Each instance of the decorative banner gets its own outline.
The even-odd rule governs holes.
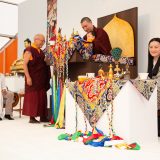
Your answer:
[[[56,32],[57,16],[57,0],[47,0],[47,27],[46,44],[46,48],[45,50],[46,56],[50,61],[50,65],[53,64],[53,60],[54,61],[52,57],[53,57],[53,53],[51,51],[50,45],[50,41],[56,41]],[[51,123],[55,123],[57,119],[59,110],[58,111],[59,107],[56,102],[59,102],[57,101],[58,97],[57,86],[56,82],[58,83],[56,78],[54,74],[52,78],[52,83],[51,87],[52,91],[52,114]]]
[[[57,0],[47,0],[47,45],[49,41],[52,40],[56,40],[56,33],[57,17]]]
[[[109,88],[110,84],[110,81],[97,78],[93,79],[89,79],[87,80],[82,83],[78,83],[78,88],[81,93],[86,101],[88,102],[91,107],[91,109],[94,109],[101,97],[104,93],[107,88]]]
[[[69,82],[68,85],[69,90],[72,95],[75,99],[85,116],[88,120],[91,126],[94,127],[98,121],[100,117],[101,117],[108,106],[110,105],[112,98],[111,82],[108,80],[104,80],[97,78],[91,80],[91,79],[87,81],[87,80],[80,84],[77,82]]]

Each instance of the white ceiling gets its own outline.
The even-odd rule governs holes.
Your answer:
[[[9,40],[9,38],[0,37],[0,50]]]
[[[27,0],[0,0],[1,3],[1,1],[10,3],[19,4]]]
[[[17,34],[18,30],[18,5],[13,5],[6,3],[4,3],[0,0],[0,35],[4,35],[8,36],[6,35],[15,36]],[[0,37],[0,50],[9,40],[9,38],[1,36]],[[11,2],[18,4],[26,0],[3,0],[6,2]]]
[[[18,31],[18,6],[8,4],[4,3],[1,3],[0,1],[0,26],[1,26],[0,28],[0,32],[1,34],[12,35],[14,36]]]

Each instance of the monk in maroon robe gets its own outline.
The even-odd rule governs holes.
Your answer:
[[[93,32],[95,36],[95,38],[92,43],[93,43],[93,55],[94,53],[93,58],[95,54],[111,55],[110,52],[112,48],[110,42],[108,35],[102,28],[96,28],[92,23],[91,19],[88,17],[84,17],[83,19],[82,17],[81,24],[82,27],[86,33]],[[86,34],[84,37],[85,41],[87,38]]]
[[[43,122],[48,121],[47,118],[47,91],[50,87],[49,80],[50,82],[50,67],[46,65],[45,58],[45,56],[43,52],[40,48],[44,45],[45,39],[43,35],[41,34],[37,34],[34,38],[34,42],[31,46],[31,47],[26,48],[24,54],[24,63],[25,83],[25,92],[23,110],[23,115],[31,116],[30,117],[30,123],[38,123],[40,122],[34,118],[36,117],[40,117],[40,121]]]

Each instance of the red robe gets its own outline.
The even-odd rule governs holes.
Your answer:
[[[28,86],[26,82],[26,76],[25,79],[25,92],[23,110],[23,115],[31,116],[34,117],[38,116],[42,117],[46,117],[47,115],[47,91],[50,87],[49,80],[50,82],[50,67],[46,65],[46,64],[44,61],[45,56],[42,50],[40,50],[40,54],[37,49],[33,47],[29,47],[24,51],[29,51],[31,54],[33,59],[29,61],[28,65],[28,69],[30,76],[32,80],[32,86]]]
[[[98,28],[94,27],[93,30],[93,31],[95,34],[95,38],[93,42],[93,54],[100,54],[107,55],[111,55],[110,51],[111,51],[112,48],[110,42],[108,35],[102,28]],[[87,38],[86,34],[84,37],[85,41]]]

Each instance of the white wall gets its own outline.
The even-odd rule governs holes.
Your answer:
[[[86,16],[90,17],[95,25],[96,27],[97,22],[97,18],[121,11],[131,8],[136,7],[138,7],[138,71],[141,72],[146,72],[147,70],[148,53],[147,49],[148,41],[153,37],[160,37],[160,14],[158,13],[160,9],[160,1],[158,0],[78,0],[80,1],[72,0],[58,0],[58,26],[63,28],[62,29],[62,33],[67,35],[67,37],[71,34],[72,30],[74,27],[76,31],[77,29],[82,36],[84,33],[81,28],[80,25],[80,21],[82,17]]]
[[[74,28],[76,32],[77,30],[82,36],[84,33],[80,25],[80,21],[83,17],[87,16],[90,17],[95,25],[96,27],[97,23],[97,17],[105,16],[106,14],[106,12],[107,0],[78,0],[80,1],[74,0],[58,0],[57,12],[58,18],[57,17],[58,27],[62,27],[62,34],[66,34],[67,37],[71,37],[70,36]]]
[[[35,34],[40,33],[46,35],[47,25],[47,4],[46,0],[28,0],[24,2],[20,4],[19,3],[18,12],[18,55],[20,58],[22,54],[24,49],[24,41],[26,38],[30,38],[33,42],[33,38]]]

